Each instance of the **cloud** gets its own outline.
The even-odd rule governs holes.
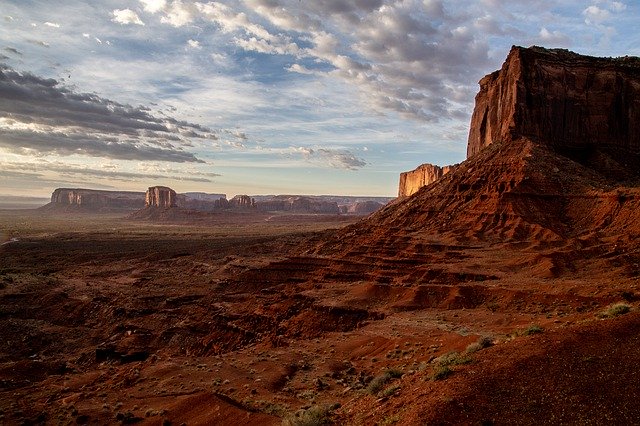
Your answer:
[[[547,45],[558,46],[567,46],[571,44],[570,38],[565,34],[559,31],[549,31],[546,27],[542,27],[539,33],[540,40]]]
[[[301,155],[309,162],[321,164],[321,165],[339,169],[356,170],[363,167],[367,164],[364,160],[357,157],[351,152],[348,150],[343,149],[321,148],[297,147],[291,147],[290,152]]]
[[[130,9],[116,9],[112,12],[113,16],[112,21],[124,25],[134,24],[144,26],[144,22],[140,19],[136,12]]]
[[[60,24],[51,22],[45,22],[44,25],[47,26],[55,28],[60,28]]]
[[[143,5],[144,10],[151,13],[155,13],[160,11],[164,9],[166,6],[166,0],[140,0],[140,1]]]
[[[378,0],[361,0],[350,2],[334,0],[303,2],[288,0],[246,0],[236,3],[207,2],[188,4],[176,0],[154,10],[161,13],[161,21],[177,27],[198,22],[211,22],[216,24],[223,34],[231,34],[234,45],[248,52],[292,56],[296,62],[282,67],[286,71],[339,80],[358,89],[364,105],[379,113],[396,112],[402,116],[429,122],[459,118],[462,110],[472,102],[477,70],[490,64],[487,34],[506,35],[516,31],[487,13],[480,18],[465,10],[450,11],[441,0],[411,0],[389,3]],[[557,38],[559,34],[548,33]]]
[[[187,42],[188,46],[191,48],[196,49],[200,49],[202,48],[199,41],[190,39]]]
[[[22,56],[22,53],[16,49],[12,47],[5,47],[4,50],[9,53],[16,55]]]
[[[21,73],[0,64],[0,97],[4,102],[0,103],[0,146],[15,152],[29,151],[39,155],[54,153],[61,155],[81,154],[87,156],[135,160],[182,162],[203,162],[183,148],[191,145],[191,139],[216,139],[215,131],[204,126],[166,116],[160,118],[152,115],[148,107],[121,104],[89,93],[77,93],[62,85],[56,79],[45,79],[29,73]]]
[[[175,27],[180,27],[188,24],[192,22],[197,12],[196,5],[189,3],[185,3],[179,0],[175,0],[168,5],[164,7],[165,16],[161,17],[161,22],[170,24]]]
[[[609,19],[611,15],[609,11],[601,8],[595,5],[591,5],[584,10],[583,14],[585,17],[585,23],[590,24],[598,24]]]
[[[84,179],[88,178],[95,179],[101,179],[130,182],[131,181],[140,181],[165,179],[194,182],[212,182],[211,178],[222,176],[216,173],[196,172],[192,171],[186,175],[183,171],[168,169],[168,173],[164,172],[136,172],[117,170],[116,166],[98,168],[70,163],[43,161],[26,165],[24,163],[8,162],[0,162],[0,167],[5,173],[9,174],[13,177],[23,177],[27,174],[41,176],[46,172],[53,172],[61,176],[78,179]],[[24,173],[25,168],[31,173]]]
[[[27,40],[29,43],[43,47],[49,48],[50,46],[50,44],[46,42],[43,41],[30,39],[31,40]]]

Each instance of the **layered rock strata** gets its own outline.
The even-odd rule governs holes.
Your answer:
[[[435,165],[426,163],[421,165],[414,170],[401,173],[400,176],[398,196],[401,197],[407,197],[417,192],[421,188],[438,180],[443,176],[452,171],[458,166],[456,165],[451,165],[442,167]]]
[[[512,140],[523,137],[552,146],[561,150],[582,151],[595,148],[620,149],[635,153],[640,152],[640,58],[633,57],[611,58],[599,58],[580,55],[563,49],[526,48],[513,46],[501,69],[481,79],[468,137],[467,158],[476,154],[483,148],[497,141]]]
[[[109,191],[74,188],[59,188],[54,190],[51,196],[51,206],[66,207],[72,207],[90,210],[132,210],[144,207],[144,193],[140,192],[116,191]]]
[[[149,187],[146,193],[145,198],[145,207],[169,208],[178,206],[178,197],[175,191],[169,187],[161,186],[156,186],[152,187]]]

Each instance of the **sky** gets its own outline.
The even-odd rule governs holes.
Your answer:
[[[592,56],[640,56],[640,5],[638,1],[498,0],[447,1],[443,0],[240,0],[230,1],[142,0],[62,1],[1,0],[0,5],[0,195],[49,196],[57,186],[144,191],[148,186],[167,185],[179,192],[196,191],[228,194],[313,194],[396,196],[399,174],[425,163],[444,165],[464,161],[469,123],[480,78],[500,67],[512,45],[564,48]]]

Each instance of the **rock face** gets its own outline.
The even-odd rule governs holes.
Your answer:
[[[255,208],[255,200],[247,195],[235,195],[229,202],[229,207],[233,208],[250,209]]]
[[[552,146],[557,149],[575,151],[595,148],[620,149],[635,153],[640,152],[640,59],[634,57],[612,58],[599,58],[584,56],[563,49],[525,48],[513,46],[501,69],[481,79],[470,127],[467,151],[467,158],[476,154],[483,148],[496,141],[513,140],[523,137]]]
[[[148,207],[165,208],[178,207],[178,197],[176,193],[173,189],[163,186],[155,186],[153,187],[149,187],[146,193],[145,198],[145,206]]]
[[[83,210],[93,211],[108,210],[134,210],[144,207],[144,193],[140,192],[116,191],[108,191],[74,188],[59,188],[53,191],[51,198],[50,208],[79,208]]]
[[[278,211],[298,213],[340,214],[340,209],[337,202],[329,200],[324,200],[317,197],[295,196],[276,196],[272,198],[255,202],[256,208],[260,211],[267,211],[274,212]]]
[[[401,173],[400,178],[398,196],[401,197],[406,197],[411,195],[418,191],[419,189],[436,181],[446,174],[454,170],[458,165],[453,165],[441,167],[435,165],[426,163],[421,165],[412,171]]]

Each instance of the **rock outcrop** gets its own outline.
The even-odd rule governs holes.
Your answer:
[[[77,209],[89,211],[114,211],[121,210],[125,211],[138,209],[144,207],[144,193],[140,192],[116,191],[109,191],[75,188],[58,188],[53,191],[50,204],[44,207],[48,209],[55,209],[59,208],[66,209]]]
[[[404,172],[400,174],[398,197],[404,197],[412,195],[424,186],[428,185],[440,179],[441,177],[455,169],[458,165],[452,165],[441,167],[427,163],[421,165],[414,170],[408,172]]]
[[[513,140],[523,137],[552,146],[557,149],[583,152],[592,148],[619,149],[634,153],[640,152],[640,58],[633,57],[611,58],[598,58],[580,55],[563,49],[525,48],[513,46],[501,69],[481,79],[470,127],[467,151],[467,158],[476,154],[483,148],[497,141]]]
[[[169,187],[161,186],[156,186],[152,187],[149,187],[146,193],[145,198],[145,207],[166,208],[178,207],[178,197],[175,191]]]
[[[453,244],[486,241],[498,242],[517,241],[541,247],[551,241],[555,243],[576,239],[578,246],[603,239],[635,241],[640,235],[640,155],[640,58],[607,59],[586,57],[562,50],[514,47],[501,70],[482,78],[469,133],[468,158],[452,171],[410,197],[400,198],[366,219],[341,230],[322,246],[318,253],[387,253],[395,241],[399,247],[418,247],[424,243],[424,236],[434,235]],[[551,275],[562,266],[554,266]]]
[[[236,195],[230,200],[228,204],[230,208],[251,209],[255,208],[255,200],[247,195]]]

